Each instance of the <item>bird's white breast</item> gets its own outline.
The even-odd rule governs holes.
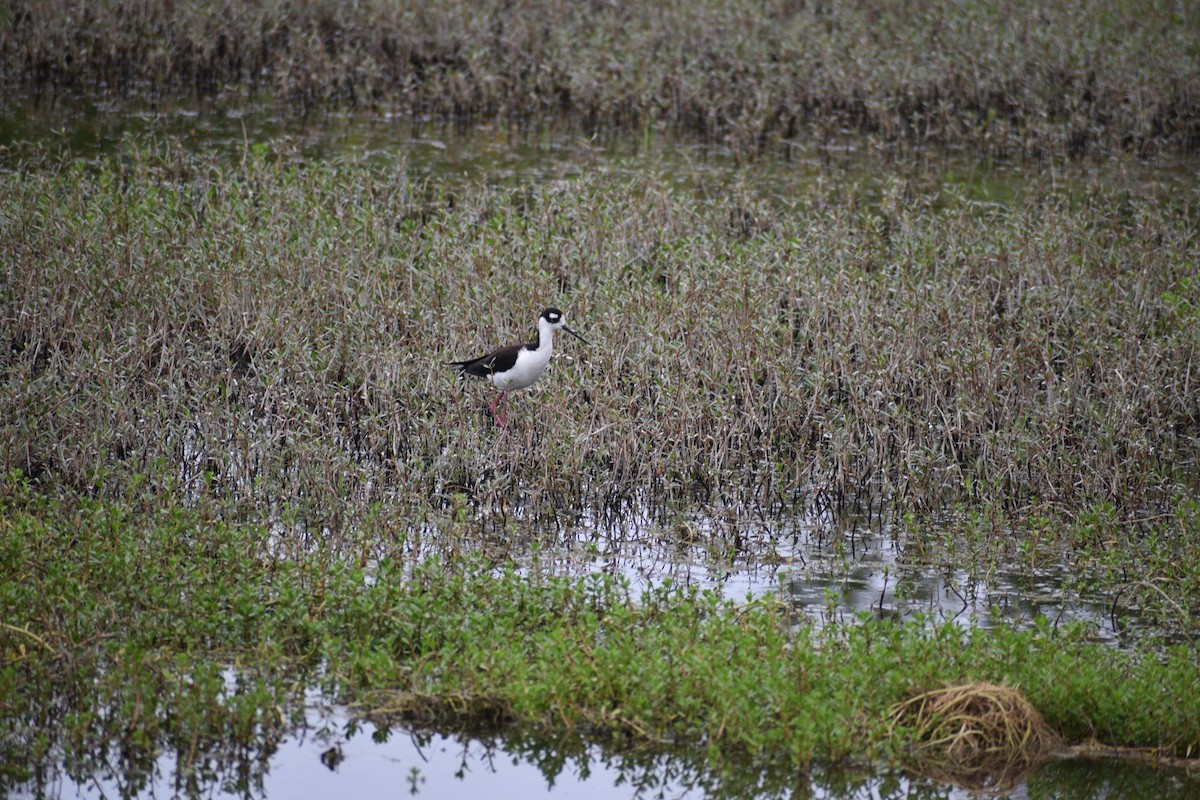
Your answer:
[[[514,365],[510,370],[500,373],[494,373],[489,376],[493,384],[501,390],[522,389],[531,385],[537,381],[544,372],[549,362],[552,352],[551,347],[540,347],[535,350],[521,349]]]

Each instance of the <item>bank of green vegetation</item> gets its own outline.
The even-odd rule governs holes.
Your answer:
[[[986,681],[1019,687],[1066,744],[1095,739],[1183,757],[1200,750],[1200,661],[1192,644],[1141,656],[1091,643],[1082,629],[984,630],[873,620],[814,628],[771,600],[739,606],[693,589],[665,587],[637,595],[611,576],[566,579],[533,568],[522,574],[472,558],[413,562],[400,542],[378,560],[363,565],[319,547],[300,557],[277,558],[279,531],[211,520],[201,512],[151,501],[151,508],[71,497],[49,499],[19,476],[8,475],[0,486],[0,760],[0,785],[13,786],[59,759],[73,775],[114,769],[134,786],[160,753],[171,753],[184,774],[203,784],[205,771],[263,762],[302,715],[304,688],[313,685],[366,711],[418,724],[473,730],[505,728],[551,738],[580,736],[625,747],[693,746],[705,750],[710,763],[813,764],[902,758],[907,740],[889,721],[892,706],[912,695],[949,684]]]
[[[868,2],[692,2],[572,3],[499,0],[435,3],[372,0],[350,4],[327,0],[241,3],[37,0],[0,2],[0,85],[15,96],[60,97],[63,93],[164,103],[182,98],[213,100],[236,108],[250,94],[275,98],[281,110],[311,111],[351,106],[408,114],[522,120],[562,115],[586,126],[638,130],[656,123],[723,139],[746,154],[801,136],[836,138],[858,132],[886,142],[967,144],[993,154],[1057,155],[1115,148],[1143,153],[1195,149],[1200,143],[1200,11],[1194,3],[1165,0],[1075,0],[1060,3],[933,0]]]

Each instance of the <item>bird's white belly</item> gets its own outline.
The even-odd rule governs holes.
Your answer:
[[[550,359],[551,351],[547,347],[544,352],[540,350],[523,350],[518,354],[515,365],[508,371],[501,373],[494,373],[489,376],[493,384],[500,389],[505,391],[525,388],[536,382],[544,372]]]

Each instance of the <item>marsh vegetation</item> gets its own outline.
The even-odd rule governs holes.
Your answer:
[[[304,165],[261,151],[232,166],[171,152],[137,150],[117,164],[16,169],[2,176],[9,330],[5,438],[9,464],[36,478],[49,474],[73,488],[116,494],[143,476],[252,505],[306,505],[320,526],[387,498],[438,510],[463,493],[490,508],[501,492],[513,503],[552,516],[559,508],[604,514],[633,502],[716,501],[790,507],[803,499],[921,512],[964,501],[1015,514],[1106,506],[1130,518],[1172,510],[1196,491],[1198,309],[1194,217],[1188,204],[1161,197],[1034,197],[1014,207],[971,207],[909,194],[898,180],[876,206],[837,188],[819,188],[783,203],[743,186],[708,200],[671,193],[654,174],[633,180],[593,178],[518,191],[409,184],[401,175],[327,165]],[[557,297],[602,345],[569,347],[537,404],[527,404],[511,436],[486,449],[461,443],[495,434],[472,400],[432,366],[474,349],[484,336],[520,340],[530,325],[508,309],[535,308],[542,297]]]
[[[1200,12],[1192,3],[1163,0],[1072,0],[1060,3],[931,0],[872,2],[712,2],[555,3],[502,1],[429,3],[376,0],[350,4],[330,0],[221,4],[184,0],[160,4],[121,0],[81,4],[65,0],[7,0],[0,9],[0,83],[7,88],[53,95],[70,89],[113,99],[145,94],[163,101],[184,96],[237,105],[249,94],[268,95],[284,109],[305,112],[336,106],[377,108],[406,114],[527,119],[566,114],[586,125],[637,130],[659,122],[727,140],[747,154],[796,137],[840,138],[848,132],[893,142],[965,144],[995,155],[1058,155],[1117,147],[1143,153],[1194,149],[1200,142],[1200,66],[1195,55]]]
[[[976,630],[874,620],[815,629],[777,600],[741,605],[679,585],[634,595],[625,582],[603,575],[571,580],[547,570],[524,574],[471,554],[454,562],[404,560],[402,550],[365,568],[322,550],[281,559],[267,528],[216,521],[179,509],[146,511],[90,501],[61,504],[10,478],[3,486],[4,608],[21,609],[21,625],[5,625],[5,782],[29,780],[66,751],[69,770],[124,774],[135,788],[153,775],[155,755],[170,753],[178,774],[202,787],[231,763],[256,772],[302,717],[301,695],[309,684],[356,703],[359,712],[383,726],[403,724],[599,741],[617,749],[698,748],[718,773],[728,766],[864,762],[905,753],[905,725],[894,709],[909,697],[945,682],[990,680],[1020,687],[1051,727],[1068,741],[1098,740],[1140,747],[1160,759],[1195,752],[1195,690],[1200,674],[1193,645],[1170,647],[1149,658],[1088,641],[1085,627]]]
[[[422,174],[400,158],[315,157],[283,140],[245,141],[216,153],[193,150],[173,136],[130,135],[81,157],[61,142],[4,143],[0,162],[0,788],[30,787],[59,765],[72,775],[117,774],[132,793],[146,787],[162,753],[173,753],[182,793],[198,794],[237,771],[243,792],[303,721],[306,695],[347,704],[375,726],[461,731],[631,755],[678,752],[720,775],[853,766],[945,769],[923,749],[946,721],[905,715],[948,684],[1031,711],[1034,754],[1098,742],[1186,768],[1200,751],[1196,636],[1200,631],[1200,245],[1195,182],[1130,179],[1152,154],[1187,174],[1197,142],[1196,11],[1186,4],[1119,2],[1018,9],[1002,18],[989,3],[694,5],[605,5],[261,3],[212,11],[203,3],[5,4],[0,12],[0,75],[24,109],[88,99],[146,109],[193,101],[207,114],[370,108],[375,121],[415,113],[460,126],[483,120],[518,139],[551,114],[571,136],[685,137],[719,148],[729,168],[667,159],[607,170],[594,151],[545,182]],[[1007,625],[894,613],[883,597],[915,592],[916,577],[953,592],[958,571],[984,583],[1001,573],[1093,601],[1136,627],[1099,645],[1093,619],[1035,615]],[[543,306],[558,305],[593,346],[567,341],[537,388],[513,397],[507,431],[488,417],[486,387],[458,385],[443,363],[522,338]],[[591,575],[586,557],[641,547],[724,572],[770,566],[789,590],[746,598],[607,568]],[[946,174],[930,178],[911,163],[934,144],[1026,158],[1021,188],[992,203]],[[839,610],[839,585],[866,530],[890,547],[878,604]],[[851,177],[829,165],[848,143],[877,157]],[[1097,167],[1067,180],[1069,154]],[[978,787],[1009,779],[985,763]]]

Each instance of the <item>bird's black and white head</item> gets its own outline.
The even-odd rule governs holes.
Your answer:
[[[567,326],[563,312],[555,307],[548,307],[541,314],[538,322],[539,332],[545,331],[550,334],[557,330],[563,330],[587,344],[588,343],[583,337]]]

